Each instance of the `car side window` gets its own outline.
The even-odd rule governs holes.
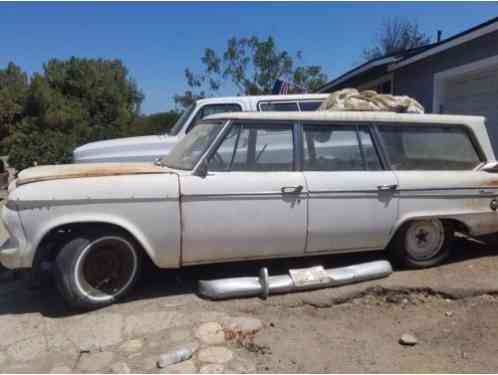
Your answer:
[[[298,105],[297,102],[260,102],[258,106],[260,111],[299,111]]]
[[[294,167],[293,130],[293,124],[273,124],[234,124],[218,148],[211,156],[208,163],[208,169],[214,171],[259,171],[263,172],[272,171],[292,171]]]
[[[471,170],[481,163],[481,158],[471,139],[469,132],[462,126],[424,125],[416,125],[402,124],[401,126],[383,125],[378,126],[387,153],[393,169],[398,170]]]
[[[207,104],[200,108],[191,124],[186,132],[188,133],[198,123],[207,116],[220,113],[233,112],[241,112],[242,108],[239,104],[233,103],[224,103],[220,104]]]
[[[304,170],[311,171],[344,171],[367,170],[378,170],[382,168],[370,134],[368,128],[351,125],[303,124],[304,140]]]

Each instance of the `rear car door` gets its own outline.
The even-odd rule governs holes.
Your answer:
[[[301,256],[304,252],[306,237],[306,191],[303,173],[296,170],[295,144],[297,125],[287,122],[275,123],[260,121],[248,123],[233,123],[219,145],[209,158],[207,175],[203,177],[188,175],[181,176],[182,196],[182,219],[183,227],[182,260],[184,264],[285,256]]]
[[[393,172],[385,169],[371,130],[368,125],[321,123],[303,123],[303,170],[309,192],[308,205],[308,239],[306,252],[344,251],[366,249],[381,249],[386,246],[397,216],[397,199],[395,195],[397,181]]]

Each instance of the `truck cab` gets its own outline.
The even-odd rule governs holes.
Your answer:
[[[283,111],[315,111],[328,96],[328,94],[300,94],[296,95],[246,96],[210,98],[198,100],[186,109],[169,132],[164,134],[113,139],[88,143],[75,149],[73,153],[73,163],[126,162],[150,162],[167,155],[173,146],[182,138],[201,120],[207,116],[219,113],[232,112]]]

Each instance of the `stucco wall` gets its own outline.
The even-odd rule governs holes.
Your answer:
[[[394,71],[394,93],[397,95],[408,95],[418,100],[424,107],[427,112],[432,112],[433,96],[433,84],[434,74],[455,67],[493,56],[498,55],[498,31],[497,31],[437,54],[416,62]]]

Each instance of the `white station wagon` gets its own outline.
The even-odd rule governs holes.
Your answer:
[[[8,268],[36,268],[52,262],[57,283],[68,303],[80,307],[94,307],[109,304],[123,296],[137,280],[142,257],[149,257],[159,268],[176,268],[197,264],[387,249],[392,257],[405,266],[416,268],[438,265],[448,257],[455,232],[473,236],[498,232],[498,184],[497,165],[482,117],[359,112],[317,112],[247,113],[239,112],[210,116],[188,133],[159,164],[90,164],[35,167],[22,171],[12,184],[2,217],[10,236],[0,248],[0,260]]]

